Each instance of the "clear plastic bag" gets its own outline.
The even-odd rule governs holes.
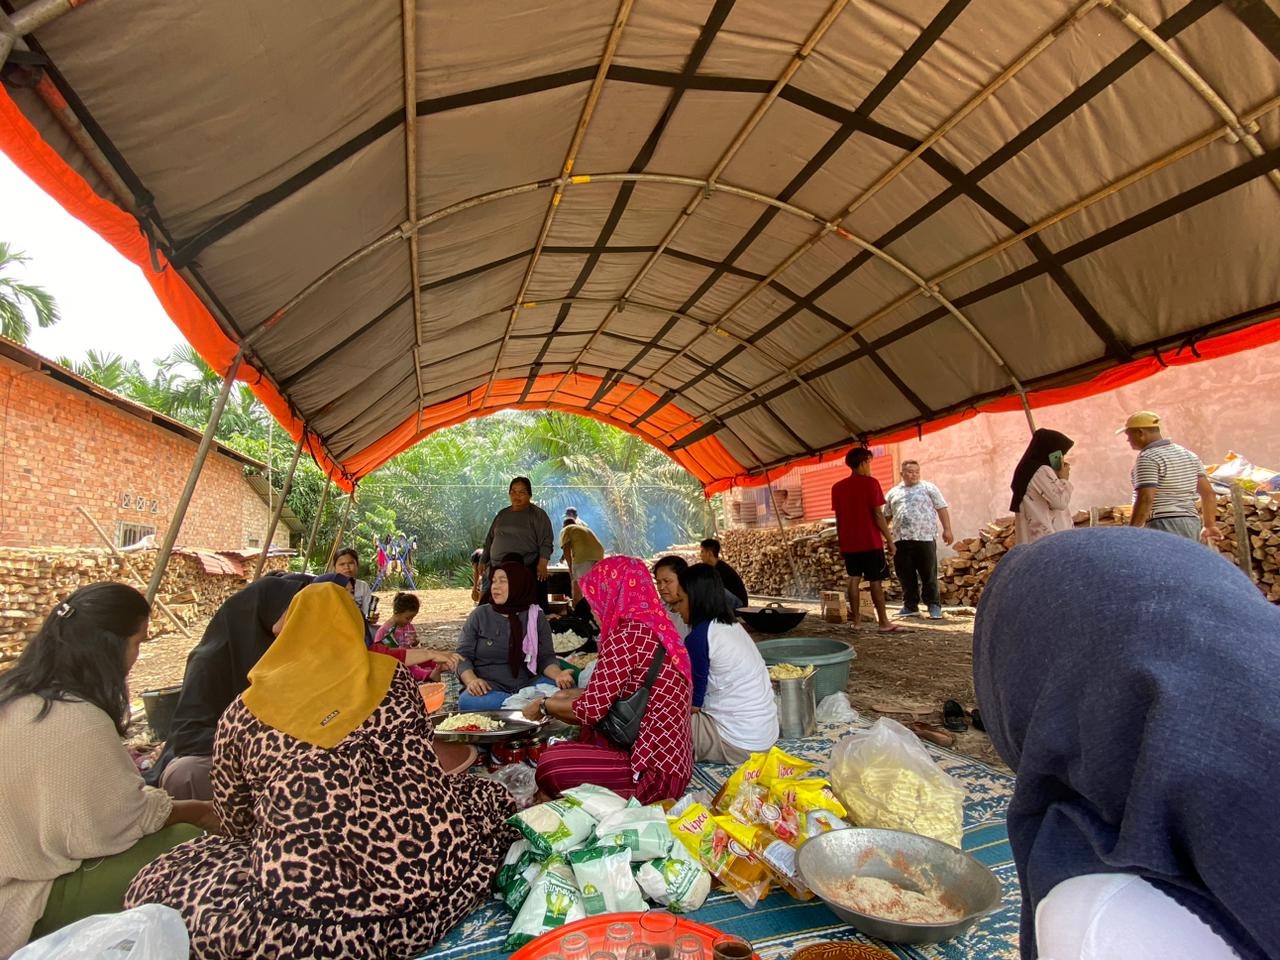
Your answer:
[[[938,767],[916,737],[901,723],[882,717],[868,730],[855,732],[841,740],[832,751],[831,785],[848,811],[848,819],[857,826],[897,829],[928,836],[959,847],[963,831],[964,787]]]
[[[517,809],[522,810],[531,805],[537,789],[533,769],[523,764],[515,763],[500,767],[492,772],[491,778],[504,786],[515,800]]]
[[[818,706],[814,717],[820,722],[855,722],[860,718],[858,713],[852,706],[847,693],[843,692],[836,692],[825,697]]]
[[[13,954],[12,960],[185,960],[189,953],[189,937],[181,916],[175,909],[159,904],[146,904],[136,908],[115,914],[96,915],[80,920],[27,945]]]

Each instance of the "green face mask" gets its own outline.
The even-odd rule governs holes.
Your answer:
[[[1063,452],[1059,451],[1055,451],[1049,454],[1048,459],[1050,466],[1056,471],[1061,469],[1064,458]]]

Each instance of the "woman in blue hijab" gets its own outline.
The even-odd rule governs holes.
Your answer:
[[[988,582],[975,622],[974,665],[977,698],[994,745],[1018,775],[1007,823],[1023,894],[1021,950],[1024,960],[1144,960],[1214,960],[1233,956],[1251,960],[1280,957],[1280,828],[1276,816],[1280,769],[1280,610],[1265,601],[1255,585],[1220,556],[1204,547],[1162,532],[1114,528],[1085,530],[1016,548],[1003,559]]]

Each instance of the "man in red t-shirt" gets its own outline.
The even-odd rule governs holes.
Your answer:
[[[880,483],[871,474],[872,451],[865,448],[854,448],[846,457],[846,463],[852,471],[849,477],[832,486],[832,502],[836,517],[839,543],[849,577],[847,590],[855,624],[859,619],[859,591],[861,578],[867,579],[879,623],[879,633],[903,633],[911,631],[901,625],[891,623],[888,616],[882,583],[890,576],[885,552],[892,559],[895,548],[888,524],[881,511],[885,501]]]

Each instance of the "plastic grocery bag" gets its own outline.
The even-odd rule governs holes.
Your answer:
[[[829,695],[822,700],[816,709],[815,718],[821,722],[853,722],[859,720],[859,715],[851,704],[847,693],[841,691]]]
[[[847,809],[849,821],[858,826],[896,829],[931,837],[960,848],[963,829],[964,790],[961,784],[938,767],[916,737],[903,724],[881,717],[871,728],[851,734],[837,743],[832,752],[831,781],[837,795]]]
[[[175,909],[159,904],[146,904],[133,909],[114,914],[95,915],[73,923],[25,946],[12,955],[13,960],[185,960],[189,953],[189,937],[181,915]]]

